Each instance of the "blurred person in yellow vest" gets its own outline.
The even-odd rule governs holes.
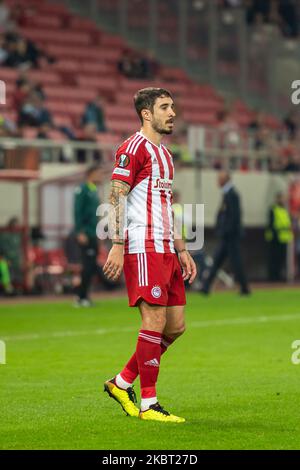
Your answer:
[[[269,210],[268,219],[268,224],[265,233],[265,239],[268,245],[268,276],[270,281],[275,282],[284,280],[283,273],[287,258],[287,246],[293,239],[292,223],[290,215],[286,207],[286,196],[282,193],[278,193],[276,196],[276,200]]]

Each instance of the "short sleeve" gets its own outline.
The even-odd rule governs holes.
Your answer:
[[[114,168],[112,174],[112,180],[120,180],[125,182],[132,186],[134,182],[137,172],[136,157],[131,155],[127,153],[121,153],[117,152],[116,157]]]

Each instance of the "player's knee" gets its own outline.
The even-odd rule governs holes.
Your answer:
[[[166,333],[166,336],[168,336],[172,338],[174,340],[178,338],[179,337],[184,334],[186,327],[185,329],[185,324],[182,324],[178,326],[171,331]]]
[[[183,324],[178,328],[177,333],[178,337],[179,336],[183,335],[186,329],[185,324]]]

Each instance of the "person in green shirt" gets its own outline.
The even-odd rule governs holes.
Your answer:
[[[8,262],[3,253],[0,250],[0,291],[1,293],[2,289],[5,294],[10,294],[13,292],[13,288],[11,283],[11,279]]]
[[[81,249],[82,270],[81,275],[81,282],[78,291],[78,298],[76,302],[76,306],[80,306],[87,307],[92,305],[89,296],[89,291],[93,275],[97,272],[98,268],[97,262],[98,248],[98,240],[96,230],[98,222],[98,218],[96,214],[100,202],[97,185],[102,182],[102,171],[99,165],[93,165],[86,170],[86,180],[75,190],[74,205],[74,220],[76,237]]]

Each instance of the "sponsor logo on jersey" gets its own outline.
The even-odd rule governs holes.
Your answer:
[[[167,190],[170,191],[172,188],[172,181],[168,179],[157,178],[154,180],[153,189],[163,190]]]
[[[124,168],[118,168],[118,167],[114,169],[113,174],[116,174],[126,176],[130,176],[130,170],[122,169]]]
[[[130,159],[128,155],[122,154],[119,158],[118,166],[122,168],[123,168],[127,167],[130,162]]]
[[[162,291],[161,293],[161,288],[158,286],[154,286],[151,291],[151,293],[154,298],[158,298],[161,297]]]

